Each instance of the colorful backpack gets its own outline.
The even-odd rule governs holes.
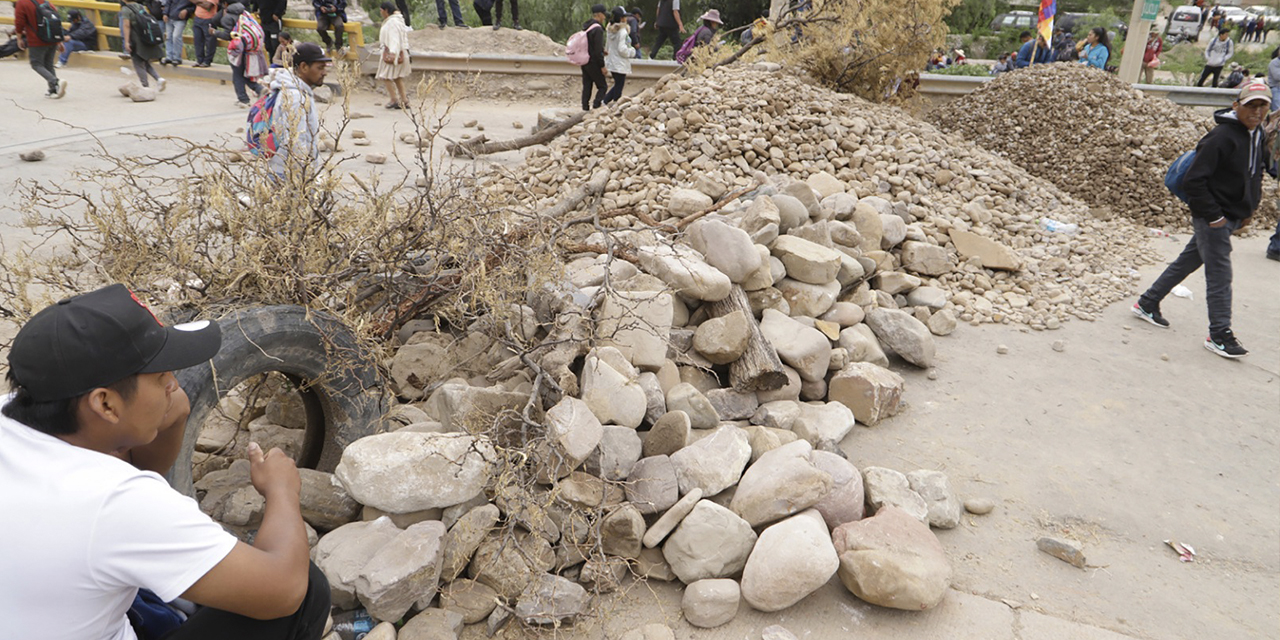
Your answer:
[[[700,26],[695,32],[686,39],[675,55],[675,59],[678,63],[683,64],[688,60],[697,44],[697,37],[708,27]]]
[[[272,118],[274,110],[279,98],[280,90],[275,89],[262,94],[251,107],[247,116],[246,141],[250,150],[255,156],[263,158],[270,158],[276,154],[277,147],[272,126]]]
[[[251,14],[247,12],[242,13],[237,23],[236,29],[240,43],[242,52],[249,53],[257,51],[263,48],[264,36],[264,32],[259,22]]]
[[[594,23],[587,28],[575,33],[568,39],[566,46],[566,58],[573,64],[579,66],[584,66],[590,61],[589,40],[587,35],[590,30],[600,28],[599,23]]]

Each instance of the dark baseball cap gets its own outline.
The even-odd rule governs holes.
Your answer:
[[[13,378],[39,402],[73,398],[139,373],[156,373],[184,369],[211,359],[221,346],[220,327],[215,323],[202,321],[167,327],[125,286],[116,284],[92,292],[65,299],[40,311],[21,328],[12,343],[8,359]]]
[[[314,43],[302,42],[296,45],[292,60],[295,65],[299,63],[330,62],[333,60],[324,53],[320,46]]]

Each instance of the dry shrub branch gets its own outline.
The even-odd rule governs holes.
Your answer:
[[[798,8],[802,3],[794,2],[769,35],[767,59],[800,67],[824,85],[837,91],[854,94],[871,101],[881,102],[893,96],[925,63],[930,50],[943,45],[947,29],[942,20],[959,0],[826,0],[812,3],[812,8],[805,10]]]

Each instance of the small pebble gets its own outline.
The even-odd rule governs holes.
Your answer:
[[[1065,351],[1065,342],[1062,340],[1057,340],[1052,343],[1052,349],[1056,352],[1061,352]]]
[[[1004,355],[1009,352],[1009,348],[1005,345],[999,345],[996,349],[997,354]]]
[[[965,501],[963,505],[966,511],[976,515],[985,515],[991,513],[995,507],[994,501],[988,498],[983,498],[972,498]]]
[[[1081,543],[1074,540],[1045,536],[1037,540],[1037,547],[1041,551],[1079,568],[1085,568],[1087,563]]]
[[[938,374],[935,369],[930,369],[926,375],[927,379],[932,380],[938,380]]]
[[[482,125],[477,125],[476,128],[477,131],[484,131],[485,129],[486,128]]]
[[[351,138],[356,139],[362,139],[367,137],[366,132],[362,130],[352,130],[351,134]]]
[[[463,126],[467,128],[471,128],[476,126],[479,122],[476,120],[472,120],[465,122]]]
[[[1166,353],[1160,356],[1162,361],[1169,361],[1170,359],[1169,355]]]
[[[761,640],[797,640],[796,636],[786,628],[779,625],[771,625],[762,630]]]
[[[19,156],[21,160],[28,162],[38,162],[45,159],[45,154],[41,149],[28,152],[20,153]]]
[[[515,129],[520,130],[518,129],[523,129],[524,127],[523,123],[522,123],[518,121],[512,123],[512,127]]]

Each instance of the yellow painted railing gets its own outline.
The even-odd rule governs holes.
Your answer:
[[[61,11],[72,8],[80,9],[87,19],[96,26],[98,34],[98,50],[109,51],[108,36],[120,37],[121,33],[116,20],[110,20],[110,27],[103,19],[103,13],[118,14],[122,5],[114,2],[100,2],[93,0],[55,0],[54,4]],[[351,46],[351,52],[347,55],[351,60],[356,58],[356,50],[365,44],[363,26],[358,22],[346,22],[343,29]],[[283,21],[284,27],[314,31],[317,26],[316,21],[286,18]],[[9,16],[0,16],[0,24],[14,24],[14,18]],[[193,44],[193,37],[189,34],[184,34],[184,44]],[[225,48],[227,43],[222,40],[217,40],[218,46]],[[16,3],[16,0],[0,0],[0,2]],[[69,23],[64,23],[64,28],[69,28]]]

